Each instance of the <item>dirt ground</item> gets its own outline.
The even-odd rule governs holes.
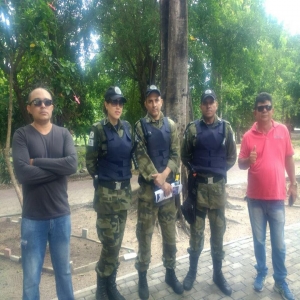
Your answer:
[[[72,213],[71,259],[74,269],[97,261],[101,250],[101,245],[98,241],[95,226],[95,220],[96,216],[90,204],[80,205],[71,207]],[[227,228],[224,239],[224,243],[246,237],[251,236],[251,233],[246,203],[243,199],[245,192],[246,184],[227,185],[228,205],[226,212],[227,224]],[[22,271],[20,263],[14,262],[6,258],[0,257],[0,283],[1,299],[20,299],[22,292]],[[5,218],[0,219],[0,252],[3,253],[5,248],[10,248],[13,256],[20,256],[20,223],[18,223],[18,216],[13,216],[13,222],[8,222]],[[131,252],[137,252],[138,248],[137,240],[135,235],[136,217],[136,210],[134,204],[130,212],[129,210],[123,245],[120,255]],[[91,266],[90,271],[83,270],[72,275],[73,281],[74,291],[95,285],[95,272]],[[41,296],[42,300],[52,299],[56,297],[54,276],[48,272],[43,272],[40,288]],[[152,243],[152,266],[161,263],[162,250],[161,243],[161,236],[158,228],[155,228]],[[189,238],[182,228],[179,222],[177,224],[178,231],[177,240],[177,256],[179,257],[187,254],[186,250],[188,246]],[[298,199],[294,207],[286,207],[286,225],[288,225],[299,222],[300,200]],[[120,276],[135,272],[134,264],[134,260],[125,261],[120,257],[121,262],[118,274]],[[205,248],[209,248],[209,224],[207,221],[205,244]],[[49,252],[47,251],[44,267],[51,267]],[[82,229],[88,229],[88,239],[79,238],[82,234]]]

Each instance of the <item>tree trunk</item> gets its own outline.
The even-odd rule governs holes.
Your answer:
[[[13,88],[13,76],[12,66],[10,72],[9,88],[10,92],[9,93],[9,97],[8,118],[8,126],[7,130],[6,147],[4,152],[5,156],[5,160],[7,165],[8,171],[10,175],[12,183],[14,187],[21,206],[22,208],[23,204],[23,201],[22,194],[20,190],[19,186],[14,174],[10,159],[10,142],[11,132],[12,116],[13,98],[12,94]]]
[[[188,75],[187,26],[188,22],[187,13],[187,0],[161,0],[160,14],[161,20],[161,87],[162,97],[164,100],[164,111],[165,115],[171,118],[177,125],[178,133],[181,140],[182,135],[189,120],[188,107],[188,98],[189,94],[188,83]],[[181,181],[184,186],[186,186],[186,176],[181,176]],[[177,207],[180,208],[180,197],[175,197]],[[183,221],[181,210],[178,208],[179,218]]]
[[[184,0],[162,0],[161,3],[161,86],[162,96],[165,102],[164,109],[165,113],[178,124],[178,128],[179,134],[182,134],[188,121],[187,107],[188,91],[188,72],[187,67],[188,63],[187,40],[187,2]]]

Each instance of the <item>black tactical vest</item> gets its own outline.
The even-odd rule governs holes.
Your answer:
[[[103,126],[104,131],[107,139],[107,154],[103,157],[98,157],[98,179],[106,181],[122,181],[130,179],[132,175],[131,172],[131,151],[132,147],[131,136],[129,129],[126,122],[122,122],[124,129],[124,133],[122,137],[119,137],[118,133],[112,128],[108,128],[108,126]]]
[[[147,152],[156,169],[160,173],[164,171],[167,165],[169,158],[170,153],[171,135],[168,119],[165,116],[163,119],[163,125],[161,128],[157,128],[148,123],[141,119],[143,128],[144,125],[147,133],[144,132],[145,138],[146,138]]]
[[[219,122],[218,126],[212,127],[208,126],[204,123],[197,120],[195,123],[197,135],[196,138],[196,144],[193,151],[192,156],[191,164],[194,169],[197,173],[212,173],[217,175],[221,175],[226,177],[226,159],[225,136],[225,121]]]

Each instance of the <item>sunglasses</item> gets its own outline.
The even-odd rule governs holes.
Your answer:
[[[35,99],[30,102],[29,101],[29,105],[34,104],[34,106],[38,107],[42,106],[43,103],[46,106],[51,106],[53,104],[53,100],[45,98],[43,99],[37,98]]]
[[[263,105],[261,106],[257,106],[256,108],[258,112],[263,112],[265,108],[268,112],[269,111],[272,109],[272,105]]]
[[[124,103],[124,101],[122,100],[115,99],[117,100],[109,100],[109,102],[112,106],[117,107],[115,106],[119,105],[119,107],[123,107]]]

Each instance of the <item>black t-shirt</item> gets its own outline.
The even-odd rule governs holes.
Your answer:
[[[67,129],[53,125],[51,130],[47,135],[43,135],[30,125],[27,126],[17,129],[13,137],[12,148],[14,169],[18,180],[22,185],[23,197],[23,202],[22,217],[37,220],[43,220],[55,218],[70,214],[67,191],[67,176],[76,172],[77,166],[77,156],[72,137]],[[33,159],[33,165],[30,165],[30,159]]]

